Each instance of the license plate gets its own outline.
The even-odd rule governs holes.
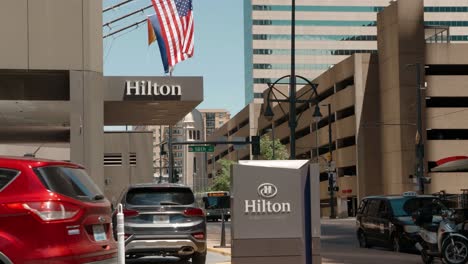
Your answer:
[[[103,241],[107,240],[107,238],[104,227],[103,225],[94,225],[92,226],[93,230],[93,233],[95,241]]]
[[[168,215],[154,215],[153,218],[153,223],[158,224],[163,224],[171,222],[168,220],[170,220]]]

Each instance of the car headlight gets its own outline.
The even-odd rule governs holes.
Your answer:
[[[408,233],[415,233],[420,231],[420,227],[415,225],[404,225],[403,227],[405,232]]]

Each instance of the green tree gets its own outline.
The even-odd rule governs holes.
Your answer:
[[[265,135],[261,137],[260,142],[260,149],[262,158],[266,160],[285,160],[289,158],[289,154],[285,146],[281,144],[280,140],[279,139],[271,140],[269,136]],[[273,156],[273,147],[275,151],[274,159]]]
[[[222,159],[218,161],[216,165],[221,167],[218,174],[215,176],[212,184],[209,189],[211,191],[230,191],[231,184],[230,177],[230,173],[231,165],[236,163],[233,161],[225,159]]]

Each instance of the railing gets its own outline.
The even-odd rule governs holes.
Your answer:
[[[450,34],[449,27],[433,26],[425,26],[425,37],[426,43],[450,43]]]

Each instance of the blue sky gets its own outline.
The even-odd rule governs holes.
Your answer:
[[[224,108],[235,114],[244,107],[244,70],[243,29],[243,0],[193,0],[195,24],[195,50],[194,57],[177,65],[174,71],[173,76],[204,76],[204,101],[196,108]],[[146,23],[135,29],[126,31],[116,37],[109,37],[104,40],[104,74],[110,76],[114,75],[143,76],[162,76],[164,73],[157,45],[147,46],[147,32]],[[152,4],[150,0],[136,0],[122,7],[104,13],[104,23]],[[143,12],[104,28],[104,36],[108,33],[141,20],[154,12],[153,8]],[[124,1],[122,0],[103,0],[104,8]]]

